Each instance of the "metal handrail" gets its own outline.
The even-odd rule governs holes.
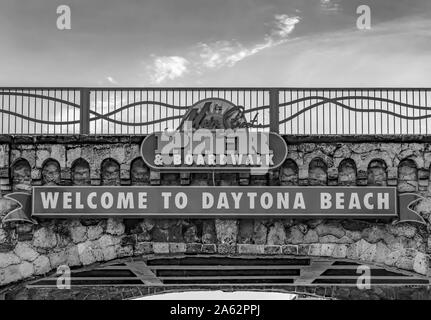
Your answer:
[[[431,88],[386,88],[382,87],[368,88],[364,87],[324,88],[270,87],[171,87],[167,88],[151,87],[1,87],[0,92],[0,134],[23,135],[46,134],[123,134],[143,135],[168,128],[174,128],[188,108],[199,100],[211,97],[222,98],[244,107],[246,115],[252,118],[258,115],[258,125],[255,130],[268,130],[290,135],[342,135],[395,134],[399,135],[412,134],[429,134],[431,127]]]

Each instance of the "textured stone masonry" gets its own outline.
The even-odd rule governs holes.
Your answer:
[[[0,137],[0,188],[3,195],[12,191],[27,190],[33,185],[213,185],[285,185],[346,185],[369,186],[380,185],[397,186],[399,192],[418,192],[425,197],[415,208],[428,223],[426,227],[409,223],[395,224],[383,221],[260,219],[159,219],[41,220],[38,225],[9,223],[0,225],[0,286],[32,277],[46,274],[61,265],[80,266],[126,257],[158,254],[282,255],[328,257],[359,261],[411,271],[424,275],[429,272],[431,198],[429,194],[429,172],[431,161],[431,149],[429,141],[390,138],[387,142],[376,136],[375,142],[362,139],[352,140],[308,138],[295,139],[287,136],[289,157],[280,169],[262,176],[251,176],[247,174],[178,174],[163,174],[149,170],[140,158],[139,151],[140,137],[67,137],[55,139],[50,137],[18,138]],[[14,208],[12,202],[0,197],[0,218]]]

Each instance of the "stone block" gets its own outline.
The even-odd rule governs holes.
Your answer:
[[[86,234],[88,239],[90,240],[94,240],[99,239],[103,232],[103,229],[101,225],[99,223],[98,225],[90,226],[87,229],[87,234]]]
[[[78,222],[73,222],[69,227],[69,233],[74,243],[78,243],[83,242],[87,240],[87,227],[83,226]]]
[[[112,260],[117,258],[117,251],[115,246],[110,246],[108,247],[102,248],[103,255],[104,261],[107,261]]]
[[[33,246],[45,249],[54,248],[57,244],[57,237],[53,230],[51,228],[43,227],[35,231],[33,238]]]
[[[298,254],[301,255],[308,255],[310,250],[311,244],[301,244],[297,246]]]
[[[123,221],[120,219],[115,219],[109,218],[107,221],[106,233],[114,235],[120,235],[124,233],[125,231],[125,227]]]
[[[236,244],[237,240],[238,232],[238,224],[237,220],[220,219],[216,219],[215,222],[215,226],[218,243],[231,245]]]
[[[139,242],[135,244],[134,251],[135,255],[147,255],[153,253],[153,244],[150,242]]]
[[[419,188],[420,187],[425,187],[425,191],[429,184],[429,181],[426,179],[422,179],[418,181]]]
[[[217,246],[214,244],[203,244],[202,247],[202,253],[208,254],[212,254],[217,252]]]
[[[264,247],[263,245],[245,244],[238,244],[238,253],[241,254],[249,254],[253,255],[258,254],[263,254],[264,252]]]
[[[97,178],[91,178],[90,182],[92,186],[99,186],[101,183],[101,179]]]
[[[12,253],[0,253],[0,269],[2,269],[11,265],[19,264],[21,261],[21,260],[16,254]]]
[[[387,185],[390,186],[397,186],[398,184],[398,179],[388,179],[387,181]]]
[[[414,258],[413,265],[413,270],[418,273],[425,275],[427,275],[429,268],[429,260],[428,256],[423,253],[419,252],[418,251]]]
[[[288,240],[286,233],[283,223],[276,221],[269,229],[269,230],[267,238],[267,244],[270,245],[281,245],[286,244],[287,238]]]
[[[14,252],[21,260],[30,261],[30,262],[35,260],[39,255],[39,253],[34,250],[28,242],[18,242],[14,250]]]
[[[136,244],[137,240],[137,238],[136,234],[132,235],[126,235],[121,237],[121,245],[123,246],[132,245],[132,246]]]
[[[398,168],[394,167],[389,167],[387,170],[387,179],[389,180],[394,179],[398,179]]]
[[[47,273],[52,269],[49,258],[47,256],[41,255],[33,261],[34,273],[36,275],[46,274]]]
[[[342,244],[336,244],[332,253],[332,257],[337,258],[346,258],[347,254],[347,246]]]
[[[341,225],[329,223],[327,224],[322,224],[318,225],[315,229],[317,233],[320,237],[327,235],[332,235],[338,238],[340,238],[344,236],[345,235],[345,231],[342,227]]]
[[[303,233],[298,226],[294,226],[289,229],[288,230],[287,235],[288,235],[285,241],[280,241],[277,243],[271,243],[281,245],[285,243],[294,244],[304,243],[304,235]]]
[[[153,250],[155,254],[169,254],[169,243],[161,242],[154,242],[153,245]]]
[[[133,256],[134,252],[133,250],[133,246],[131,245],[127,245],[129,246],[117,246],[116,249],[116,254],[118,258],[127,257]]]
[[[198,243],[187,243],[186,246],[186,253],[189,254],[197,254],[202,252],[202,244]]]
[[[308,178],[306,179],[299,179],[298,181],[298,185],[301,186],[307,186],[309,185],[309,181]]]
[[[23,261],[19,266],[19,271],[22,279],[28,278],[34,274],[34,268],[32,263],[25,261]]]
[[[281,248],[283,254],[288,255],[295,255],[299,254],[299,250],[298,252],[299,246],[297,245],[282,245]],[[307,251],[308,253],[308,248]]]
[[[229,254],[235,254],[236,252],[236,245],[223,244],[219,244],[217,247],[217,252],[220,254],[226,255]]]
[[[184,243],[169,243],[169,252],[174,254],[181,253],[185,253],[186,251],[186,244]]]
[[[320,254],[318,255],[328,257],[332,257],[335,249],[336,248],[336,244],[330,243],[324,243],[326,244],[321,244],[320,250]],[[313,248],[313,245],[312,246]]]
[[[264,254],[273,255],[278,255],[283,253],[282,250],[282,246],[272,245],[265,245],[264,248]]]
[[[308,167],[300,166],[299,165],[298,172],[298,177],[299,181],[302,180],[307,180],[308,182],[308,177],[309,173],[308,171]]]
[[[77,246],[78,250],[79,258],[83,265],[88,265],[96,262],[97,260],[94,254],[95,252],[96,254],[96,250],[99,250],[99,246],[95,246],[91,241],[85,241],[87,242],[79,243]],[[103,256],[103,251],[102,253],[102,258]]]
[[[418,179],[420,180],[424,180],[428,181],[429,177],[430,177],[430,173],[428,169],[418,169],[417,174],[418,172]]]
[[[119,237],[115,237],[111,235],[107,234],[103,234],[97,241],[98,243],[101,248],[118,245],[121,243],[121,238]]]
[[[322,244],[310,244],[309,246],[308,255],[313,256],[320,256],[322,251]]]

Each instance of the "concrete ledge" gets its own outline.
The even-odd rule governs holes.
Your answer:
[[[122,143],[133,143],[140,144],[147,135],[0,135],[0,143],[11,144],[95,144],[105,143],[109,144]],[[431,136],[423,135],[282,135],[288,144],[313,143],[337,143],[341,142],[364,143],[392,142],[423,143],[431,143]]]
[[[361,143],[380,143],[384,142],[401,143],[422,143],[431,142],[431,136],[421,135],[282,135],[286,142],[290,144],[311,143],[338,143],[342,142]]]
[[[105,143],[109,144],[122,143],[133,143],[140,144],[146,135],[0,135],[0,143],[15,144],[83,144],[96,144]]]

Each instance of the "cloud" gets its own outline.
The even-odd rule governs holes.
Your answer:
[[[289,46],[280,46],[257,55],[229,70],[221,70],[204,76],[200,78],[202,86],[234,86],[256,87],[260,86],[281,87],[430,87],[431,83],[431,65],[428,60],[431,55],[431,20],[417,15],[414,19],[408,18],[391,21],[374,25],[370,31],[363,31],[352,28],[348,30],[342,30],[293,39],[289,40]]]
[[[151,81],[154,83],[159,84],[168,80],[172,80],[182,76],[188,72],[188,67],[189,62],[186,58],[179,56],[163,56],[159,57],[154,57],[153,65],[149,67],[151,74]]]
[[[109,83],[117,85],[118,83],[113,77],[109,76],[107,77],[106,78],[106,79]]]
[[[199,56],[201,60],[200,64],[204,67],[211,69],[225,67],[225,66],[232,67],[238,62],[249,56],[254,54],[265,48],[264,46],[257,46],[250,48],[246,48],[240,43],[236,41],[218,41],[209,44],[203,43],[198,44]]]
[[[336,0],[320,0],[320,6],[322,11],[328,13],[336,13],[341,11],[342,9],[340,4],[336,2],[338,1]]]
[[[232,67],[238,62],[261,51],[281,44],[287,41],[287,37],[294,29],[296,24],[301,20],[298,16],[290,17],[285,14],[275,15],[275,20],[273,23],[273,27],[268,34],[266,34],[262,43],[258,43],[247,47],[237,41],[217,41],[209,44],[203,43],[199,43],[197,47],[199,52],[199,56],[201,60],[200,64],[204,67],[211,69],[225,67],[225,66]]]
[[[275,28],[271,30],[270,40],[271,39],[279,37],[281,39],[282,39],[286,38],[294,29],[295,25],[300,22],[300,17],[297,16],[293,17],[289,17],[289,16],[285,14],[281,14],[279,15],[275,15]]]
[[[276,14],[272,23],[270,31],[265,35],[263,41],[258,43],[252,44],[247,46],[235,40],[222,40],[209,43],[200,42],[191,49],[186,55],[186,57],[178,56],[171,56],[153,57],[152,65],[149,67],[151,82],[155,84],[159,84],[168,80],[172,80],[183,76],[187,73],[192,72],[200,74],[205,70],[218,69],[225,67],[231,67],[240,61],[261,51],[281,44],[285,42],[294,29],[296,24],[300,22],[300,17],[296,16],[292,17],[286,14]]]

